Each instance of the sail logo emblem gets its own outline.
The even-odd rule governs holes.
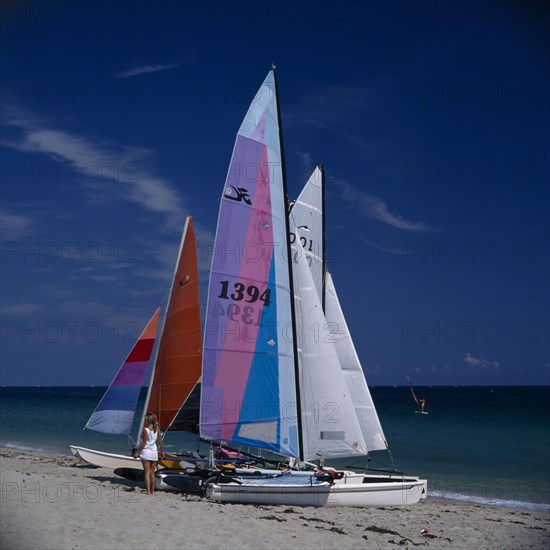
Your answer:
[[[239,202],[244,201],[248,205],[252,205],[248,189],[241,187],[237,188],[232,185],[228,186],[230,187],[226,187],[224,195],[225,195],[225,198]],[[233,196],[233,192],[234,192],[236,196]]]
[[[186,284],[187,284],[190,278],[190,276],[188,275],[184,278],[179,280],[178,285],[178,289],[182,287]]]

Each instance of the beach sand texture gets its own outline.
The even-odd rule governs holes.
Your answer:
[[[464,504],[431,499],[409,507],[395,508],[302,508],[295,506],[267,506],[222,504],[176,493],[158,492],[152,497],[146,496],[142,485],[119,478],[110,470],[85,466],[73,457],[2,448],[0,452],[1,476],[1,549],[114,549],[135,548],[268,549],[395,548],[524,549],[547,549],[550,544],[550,513]],[[426,528],[429,534],[420,534]]]

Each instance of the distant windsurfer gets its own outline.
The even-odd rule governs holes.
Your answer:
[[[421,406],[420,412],[423,413],[424,413],[425,403],[425,399],[423,398],[424,399],[420,399],[420,408]]]

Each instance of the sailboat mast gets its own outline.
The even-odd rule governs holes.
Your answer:
[[[326,292],[326,249],[325,214],[325,169],[324,164],[320,164],[319,168],[321,172],[321,192],[322,204],[321,208],[322,238],[321,249],[322,271],[322,284],[321,303],[323,312],[325,312]]]
[[[186,236],[189,223],[191,218],[189,215],[186,219],[182,235],[178,254],[171,283],[166,302],[166,307],[164,312],[162,324],[158,338],[158,344],[156,347],[154,359],[146,397],[138,431],[136,442],[137,442],[144,426],[144,418],[147,411],[147,407],[150,399],[156,367],[158,357],[167,316],[167,310],[170,303],[179,264]]]
[[[296,323],[295,300],[293,277],[291,247],[290,236],[289,215],[287,211],[285,217],[288,259],[290,300],[292,325],[292,329],[294,360],[296,389],[297,428],[298,432],[299,460],[303,460],[303,445],[302,424],[299,374],[298,353]],[[288,200],[287,182],[283,142],[282,128],[282,124],[275,66],[271,65],[274,79],[274,86],[277,114],[279,129],[278,133],[281,156],[281,163],[283,190],[284,200]]]

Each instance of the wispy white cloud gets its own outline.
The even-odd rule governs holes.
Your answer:
[[[87,275],[86,278],[87,278],[94,281],[100,282],[113,283],[118,282],[122,282],[123,280],[121,276],[112,275],[104,274],[99,274],[97,275]]]
[[[310,153],[302,151],[296,151],[294,155],[295,161],[287,161],[286,166],[287,177],[290,181],[295,182],[297,186],[304,185],[316,166]]]
[[[33,219],[27,216],[12,213],[2,209],[0,212],[0,234],[3,241],[23,239],[33,233]]]
[[[122,79],[144,74],[154,73],[168,70],[180,67],[182,65],[179,63],[170,63],[166,64],[144,65],[122,71],[114,74],[115,77]]]
[[[83,313],[91,318],[101,318],[113,312],[115,309],[114,307],[98,301],[89,301],[79,300],[69,301],[60,304],[60,310],[71,315],[79,316],[83,314]]]
[[[46,122],[37,119],[19,110],[6,108],[5,123],[20,130],[20,137],[3,141],[4,145],[23,152],[43,154],[53,159],[70,164],[76,173],[80,173],[83,187],[94,190],[94,199],[98,200],[98,192],[108,197],[133,202],[150,212],[164,215],[168,226],[172,228],[179,227],[183,218],[183,210],[180,197],[170,181],[156,174],[151,165],[152,150],[102,141],[51,127]],[[12,228],[18,223],[21,230],[25,225],[25,220],[11,219]]]
[[[301,93],[299,84],[296,88],[296,96],[287,109],[285,123],[302,125],[306,124],[322,130],[336,134],[358,147],[367,151],[373,151],[379,154],[388,155],[377,144],[365,138],[364,127],[360,122],[366,114],[368,109],[379,103],[379,98],[383,96],[384,86],[377,82],[376,87],[362,87],[331,84]],[[343,128],[353,128],[345,131]]]
[[[418,366],[413,369],[416,374],[422,373],[437,374],[448,374],[452,372],[453,368],[447,362],[442,364],[431,364],[423,366],[422,367]]]
[[[309,152],[303,151],[294,151],[294,154],[292,155],[290,160],[286,158],[286,168],[287,180],[291,182],[295,199],[299,194],[301,189],[316,169],[320,164],[322,159],[315,159],[313,155]]]
[[[316,165],[314,164],[313,159],[311,153],[303,151],[297,151],[296,154],[299,160],[301,167],[305,170],[313,171]]]
[[[464,362],[467,364],[470,371],[499,373],[501,372],[500,363],[497,361],[484,358],[477,358],[469,352],[467,352],[464,357]]]
[[[42,304],[38,303],[26,302],[20,302],[18,303],[10,304],[6,304],[2,305],[2,316],[5,317],[9,316],[12,317],[27,317],[41,312],[45,310],[46,306]]]
[[[430,231],[433,229],[424,222],[410,220],[400,215],[390,211],[385,201],[373,195],[357,190],[349,183],[340,179],[335,179],[334,184],[339,188],[341,198],[354,208],[358,209],[372,219],[401,230],[412,231]]]
[[[349,119],[356,120],[358,111],[365,111],[373,105],[380,93],[376,87],[353,86],[342,84],[331,84],[314,87],[303,88],[297,83],[292,94],[288,99],[292,118],[319,120],[334,121]]]
[[[371,375],[377,375],[383,372],[381,371],[383,370],[380,365],[376,365],[375,367],[371,368],[368,367],[366,368],[365,369],[366,374]]]
[[[140,251],[145,261],[134,269],[133,275],[138,277],[151,279],[157,281],[164,281],[168,290],[174,270],[179,246],[179,239],[174,239],[170,242],[162,241],[152,238],[147,238],[140,243]],[[197,261],[199,274],[199,278],[206,281],[208,272],[211,266],[214,237],[214,233],[195,220],[193,222],[197,247]],[[183,223],[179,229],[183,229]]]
[[[350,132],[347,132],[340,129],[337,123],[326,124],[318,120],[310,118],[305,118],[302,122],[323,130],[326,130],[342,137],[353,144],[363,149],[379,153],[383,153],[383,151],[378,147],[371,143],[360,135],[356,135]]]
[[[365,238],[361,235],[358,235],[359,240],[360,240],[369,246],[377,250],[388,253],[395,254],[403,254],[402,248],[398,248],[387,246],[381,245],[373,242]]]

